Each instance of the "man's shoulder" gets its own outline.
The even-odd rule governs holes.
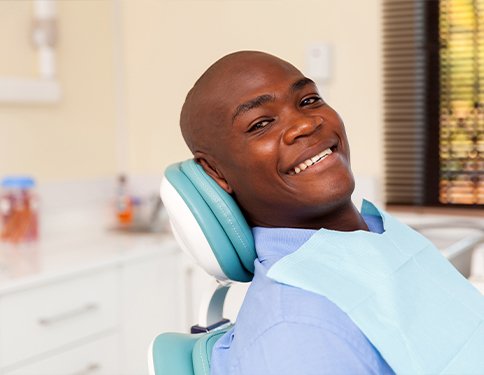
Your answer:
[[[376,373],[372,370],[378,367],[378,354],[360,330],[341,309],[323,296],[290,286],[278,283],[267,277],[264,272],[260,272],[256,272],[252,285],[249,288],[235,325],[215,346],[213,353],[214,374],[256,374],[260,373],[269,374],[262,369],[283,369],[278,367],[280,363],[287,362],[284,374],[297,373],[296,368],[306,370],[298,373],[316,374],[321,364],[332,370],[338,369],[341,364],[353,363],[349,368],[358,369],[359,373]]]
[[[237,328],[245,329],[237,326],[227,336],[222,339],[214,349],[212,358],[213,370],[212,374],[271,374],[286,375],[299,373],[308,375],[342,373],[375,374],[380,373],[382,359],[366,339],[354,339],[344,327],[322,324],[318,322],[300,321],[287,317],[273,322],[265,327],[242,340]]]
[[[265,272],[256,272],[253,283],[249,288],[239,313],[235,327],[234,334],[238,341],[248,345],[250,341],[264,332],[279,324],[289,323],[293,325],[300,325],[304,329],[308,326],[317,327],[330,331],[342,337],[348,336],[353,337],[357,336],[364,339],[363,334],[341,309],[325,297],[302,289],[278,283],[266,276]]]

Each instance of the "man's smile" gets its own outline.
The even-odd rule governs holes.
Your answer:
[[[290,175],[297,175],[317,164],[329,157],[332,153],[336,151],[337,146],[335,145],[330,147],[329,147],[318,153],[308,158],[301,162],[299,162],[292,168],[287,172]]]

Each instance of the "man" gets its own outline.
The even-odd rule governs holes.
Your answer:
[[[234,327],[218,341],[213,350],[211,374],[218,374],[390,374],[394,373],[377,350],[344,312],[323,296],[275,282],[265,275],[275,262],[298,249],[320,228],[341,231],[363,230],[381,233],[383,229],[381,217],[361,215],[351,201],[354,181],[350,167],[349,146],[341,118],[319,95],[316,85],[292,65],[278,58],[261,52],[244,51],[228,55],[213,64],[200,78],[189,93],[183,107],[180,122],[183,135],[196,160],[219,185],[236,199],[253,230],[257,254],[254,278]]]

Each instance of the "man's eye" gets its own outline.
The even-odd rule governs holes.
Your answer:
[[[312,96],[307,98],[306,98],[301,101],[301,106],[304,106],[313,104],[322,102],[322,98],[319,96]]]
[[[249,127],[248,132],[252,132],[258,130],[259,130],[266,127],[271,121],[272,120],[261,120],[263,121],[259,121],[253,124]]]

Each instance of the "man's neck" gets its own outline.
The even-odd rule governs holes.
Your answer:
[[[314,229],[318,229],[323,228],[331,230],[344,231],[354,231],[359,230],[370,231],[365,221],[362,216],[353,203],[350,200],[348,203],[340,207],[332,213],[320,218],[320,220],[316,221],[315,224]]]
[[[365,221],[350,199],[349,198],[346,202],[336,205],[322,213],[318,207],[311,208],[310,212],[301,213],[298,217],[293,211],[285,214],[280,214],[269,222],[265,222],[258,220],[250,220],[250,224],[253,228],[257,226],[264,227],[280,227],[289,228],[312,229],[318,230],[322,228],[330,230],[343,231],[352,231],[361,230],[370,231]],[[245,213],[246,217],[250,217],[249,213]]]

